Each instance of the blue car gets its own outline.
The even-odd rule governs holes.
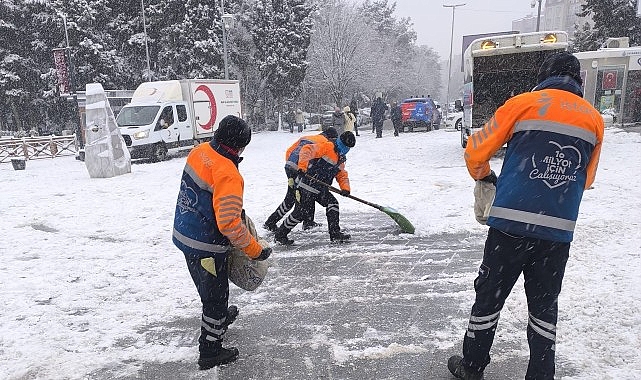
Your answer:
[[[419,97],[421,98],[411,98],[403,100],[401,104],[401,132],[406,130],[410,132],[417,128],[422,129],[423,127],[426,131],[430,131],[439,127],[441,120],[441,115],[437,105],[431,98]]]

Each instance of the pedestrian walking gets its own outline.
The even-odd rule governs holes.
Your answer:
[[[349,131],[354,132],[355,125],[356,121],[356,116],[352,113],[350,107],[346,105],[343,109],[344,123],[344,127],[345,131]]]
[[[246,255],[255,260],[266,260],[273,251],[266,242],[259,243],[242,222],[244,181],[238,170],[240,155],[251,139],[251,130],[244,120],[230,115],[221,120],[212,140],[197,146],[188,155],[182,176],[175,212],[172,242],[185,254],[187,266],[202,302],[198,363],[201,370],[234,361],[240,352],[234,347],[222,348],[223,339],[228,327],[238,316],[238,307],[228,305],[229,288],[228,277],[228,257],[232,246],[243,251]]]
[[[358,109],[358,105],[356,99],[357,98],[352,98],[352,100],[350,104],[350,112],[354,115],[356,122],[355,120],[354,127],[354,132],[356,136],[359,136],[358,127],[359,129],[360,123],[360,122],[358,118],[359,113]]]
[[[399,131],[401,130],[402,114],[401,106],[395,102],[394,101],[392,108],[390,112],[390,117],[393,124],[394,130],[394,136],[399,136]]]
[[[475,213],[478,221],[489,226],[483,257],[474,286],[476,296],[463,342],[463,356],[453,355],[448,362],[448,369],[458,379],[482,379],[485,367],[490,363],[490,352],[504,303],[522,272],[529,313],[527,331],[530,357],[525,380],[553,380],[555,372],[555,345],[559,295],[583,192],[594,183],[604,132],[603,119],[590,103],[582,98],[580,67],[578,59],[567,52],[553,54],[545,60],[538,71],[537,86],[530,92],[518,95],[506,101],[480,131],[471,136],[465,151],[465,160],[469,173],[475,181]],[[489,164],[490,159],[507,142],[507,148],[498,180]]]
[[[303,111],[299,108],[296,110],[295,117],[295,123],[297,127],[297,131],[300,133],[304,130],[305,119]]]
[[[276,209],[268,218],[263,226],[267,230],[274,232],[277,230],[277,224],[294,206],[296,201],[295,194],[296,190],[295,181],[297,175],[300,152],[305,145],[314,144],[325,143],[338,137],[336,129],[329,126],[326,130],[316,135],[304,136],[299,139],[287,149],[285,157],[286,157],[285,171],[287,178],[287,191],[285,197],[281,203]],[[315,208],[315,204],[311,203],[309,212],[303,222],[303,230],[307,230],[319,226],[314,220]]]
[[[339,107],[335,107],[334,111],[332,114],[332,126],[335,128],[339,135],[343,133],[345,130],[345,120],[343,112]]]
[[[373,132],[376,131],[376,138],[381,138],[382,136],[383,122],[385,117],[385,113],[388,109],[388,107],[383,101],[381,97],[377,97],[372,105],[371,110],[371,115],[373,126]]]
[[[305,219],[313,205],[315,201],[325,207],[329,233],[331,242],[344,242],[349,240],[351,236],[341,231],[339,223],[340,218],[339,211],[339,203],[326,186],[317,181],[320,181],[330,185],[335,177],[341,189],[341,195],[349,195],[350,191],[349,177],[344,165],[347,153],[355,144],[355,137],[352,132],[346,131],[337,139],[323,143],[306,145],[301,148],[298,164],[298,175],[296,181],[296,201],[293,212],[287,216],[275,233],[275,239],[279,244],[290,245],[295,242],[287,236],[295,226]]]

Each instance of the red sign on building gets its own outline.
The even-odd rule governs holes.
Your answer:
[[[612,90],[617,89],[617,72],[618,71],[615,70],[611,71],[604,71],[603,73],[602,84],[602,89],[605,90]]]
[[[56,49],[53,49],[54,66],[56,71],[58,82],[59,91],[61,96],[70,95],[71,89],[69,75],[68,62],[65,48],[60,48]]]

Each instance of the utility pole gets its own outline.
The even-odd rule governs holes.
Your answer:
[[[536,30],[537,32],[540,31],[540,24],[541,12],[542,0],[532,0],[531,7],[533,8],[535,7],[535,3],[538,2],[537,23]]]
[[[61,14],[63,21],[63,25],[65,33],[65,41],[66,47],[67,57],[69,68],[70,91],[75,105],[76,105],[78,112],[78,123],[77,134],[78,144],[80,149],[84,149],[84,141],[83,126],[78,99],[76,88],[75,77],[75,71],[74,66],[72,61],[72,57],[69,39],[66,15]]]
[[[445,116],[447,117],[449,110],[450,83],[451,75],[452,52],[453,48],[453,39],[454,29],[455,11],[456,7],[464,6],[467,3],[458,3],[460,4],[444,5],[442,7],[452,8],[451,36],[450,43],[450,51],[448,63],[448,72],[447,89],[445,109]]]
[[[143,27],[145,38],[146,61],[147,67],[147,80],[151,82],[150,60],[148,45],[148,38],[146,26],[144,0],[141,0],[142,15]]]
[[[223,22],[222,32],[224,56],[224,79],[229,79],[228,67],[227,48],[227,38],[226,34],[227,24],[225,17],[224,6],[224,0],[221,0],[221,18]]]

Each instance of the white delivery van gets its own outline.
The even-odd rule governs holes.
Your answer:
[[[121,109],[116,119],[119,129],[130,152],[132,158],[149,158],[153,161],[163,161],[170,150],[192,149],[195,144],[210,140],[221,119],[228,115],[241,116],[240,86],[237,80],[200,79],[190,79],[188,80],[179,80],[148,82],[143,83],[135,90],[130,103]]]

